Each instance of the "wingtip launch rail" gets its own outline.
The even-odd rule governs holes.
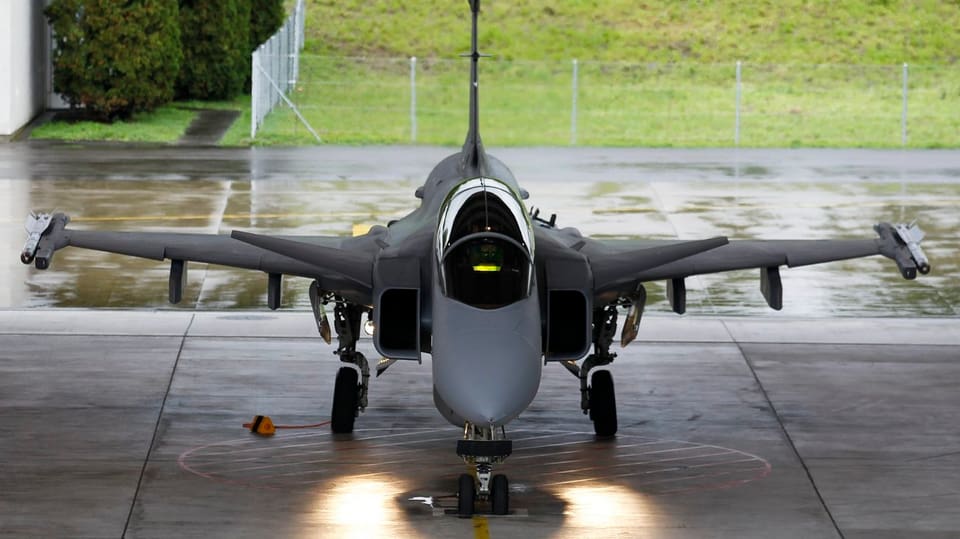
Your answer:
[[[916,223],[906,224],[891,224],[886,222],[877,224],[874,228],[880,237],[877,241],[880,249],[880,253],[895,261],[903,277],[908,280],[916,279],[917,272],[925,275],[931,271],[931,266],[927,257],[919,245],[926,235]]]

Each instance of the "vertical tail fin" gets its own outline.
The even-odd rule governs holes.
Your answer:
[[[469,0],[472,16],[471,51],[468,55],[471,61],[470,78],[469,121],[468,133],[462,150],[463,158],[462,164],[465,172],[470,172],[471,175],[483,175],[485,167],[485,156],[479,130],[478,62],[481,55],[478,49],[478,18],[480,7],[480,0]]]

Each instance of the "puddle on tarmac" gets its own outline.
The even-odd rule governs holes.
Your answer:
[[[760,292],[758,270],[695,277],[688,280],[688,313],[710,315],[760,315],[800,317],[847,316],[958,315],[960,260],[956,232],[960,227],[960,184],[939,182],[902,184],[885,182],[828,183],[823,181],[759,182],[754,180],[741,182],[697,180],[670,182],[616,182],[601,180],[520,182],[532,193],[528,205],[542,208],[541,215],[558,214],[558,227],[573,226],[597,238],[698,238],[722,234],[734,239],[838,238],[873,237],[872,225],[880,220],[919,221],[928,235],[924,245],[933,265],[933,272],[912,282],[903,281],[891,262],[877,258],[782,270],[785,308],[779,313],[768,310]],[[227,233],[233,229],[279,234],[349,235],[354,225],[381,223],[404,216],[420,202],[411,195],[419,182],[407,180],[390,181],[194,179],[190,181],[77,179],[28,181],[0,179],[0,193],[8,202],[0,215],[0,251],[8,255],[0,260],[0,307],[53,307],[265,309],[267,278],[262,273],[191,263],[183,302],[175,308],[167,303],[168,264],[71,248],[57,253],[50,270],[43,272],[19,263],[18,254],[24,240],[23,219],[28,208],[53,209],[70,214],[77,229]],[[285,278],[282,308],[309,309],[307,279]],[[670,312],[657,283],[650,283],[650,310]],[[763,176],[768,170],[749,170],[751,176]]]

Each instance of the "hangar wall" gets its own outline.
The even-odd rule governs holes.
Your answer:
[[[48,75],[50,36],[43,10],[48,1],[21,0],[2,0],[0,4],[0,136],[13,134],[44,109],[49,92]]]

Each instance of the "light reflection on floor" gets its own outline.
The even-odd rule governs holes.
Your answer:
[[[568,527],[584,529],[602,529],[612,522],[618,522],[620,526],[635,529],[647,527],[660,527],[662,523],[658,521],[655,501],[650,497],[622,485],[594,482],[590,484],[557,487],[556,495],[566,503],[564,514]]]
[[[250,436],[211,443],[182,452],[178,460],[182,470],[233,489],[266,491],[308,500],[307,522],[325,522],[325,531],[340,537],[379,537],[412,535],[407,527],[428,519],[457,517],[455,479],[464,466],[450,449],[458,434],[453,428],[360,428],[350,436],[333,435],[326,427],[301,431],[285,431],[269,438]],[[772,468],[764,458],[732,448],[673,440],[660,440],[622,433],[614,439],[598,440],[592,433],[542,429],[514,429],[510,433],[515,453],[494,471],[510,477],[511,511],[505,518],[535,519],[550,515],[564,517],[567,528],[600,528],[614,521],[621,527],[659,527],[657,501],[740,487],[767,478]],[[486,516],[490,509],[486,502],[477,502],[477,513]]]
[[[339,478],[316,491],[317,496],[312,512],[306,515],[306,519],[315,519],[324,526],[315,536],[325,536],[349,539],[368,539],[406,537],[412,534],[406,517],[396,503],[396,497],[407,488],[407,484],[398,478],[389,474],[378,474],[374,476],[347,476]]]

